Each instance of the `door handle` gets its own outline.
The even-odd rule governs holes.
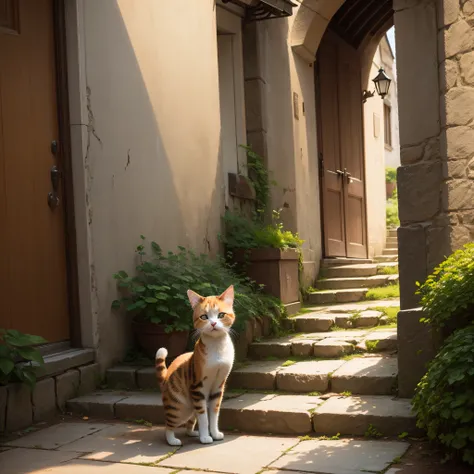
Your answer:
[[[338,169],[335,171],[334,171],[327,169],[326,171],[329,173],[334,174],[340,176],[344,176],[344,172]]]
[[[352,174],[348,172],[346,168],[344,168],[344,175],[346,178],[349,184],[352,184],[354,180],[352,177]]]
[[[53,165],[50,171],[50,178],[52,187],[52,191],[48,193],[48,205],[52,211],[59,206],[60,200],[58,194],[60,181],[62,173],[56,165]]]

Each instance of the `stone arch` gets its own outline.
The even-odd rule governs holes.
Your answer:
[[[293,51],[308,62],[313,64],[321,40],[331,19],[344,2],[346,0],[301,0],[292,28],[290,38]]]

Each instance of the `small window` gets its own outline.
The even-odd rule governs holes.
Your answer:
[[[384,135],[385,145],[389,147],[393,146],[392,145],[392,141],[391,120],[391,109],[390,105],[384,104]]]

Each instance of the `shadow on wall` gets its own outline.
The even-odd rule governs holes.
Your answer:
[[[155,28],[169,20],[153,16],[160,10],[150,2],[148,9],[137,9],[134,2],[109,1],[99,2],[88,0],[84,5],[85,41],[89,123],[94,129],[86,159],[89,167],[89,221],[91,237],[92,277],[97,304],[95,311],[99,361],[105,367],[122,358],[130,339],[130,327],[122,316],[111,312],[110,305],[117,293],[112,274],[120,269],[133,270],[135,264],[133,251],[141,234],[158,242],[167,250],[182,245],[205,251],[215,252],[222,208],[222,175],[219,165],[219,125],[217,60],[205,68],[196,69],[196,60],[174,61],[185,41],[191,46],[192,33],[186,24],[173,23],[174,30],[165,49]],[[215,91],[215,98],[211,93],[207,98],[209,122],[198,120],[203,102],[199,97],[205,84]],[[215,37],[214,10],[209,6],[208,22],[197,26],[212,29],[205,37],[206,46]],[[188,100],[190,94],[195,96],[196,106]],[[188,90],[182,90],[187,81],[191,81]]]
[[[268,89],[267,100],[267,129],[275,132],[267,135],[268,165],[273,173],[273,177],[278,184],[272,191],[272,204],[275,209],[280,207],[284,208],[281,215],[284,225],[294,233],[297,229],[296,185],[295,154],[293,127],[292,90],[290,75],[290,69],[288,53],[288,18],[277,21],[271,22],[261,26],[266,27],[266,42],[268,51],[267,56],[266,80]]]

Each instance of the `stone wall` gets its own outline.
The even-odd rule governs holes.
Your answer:
[[[474,116],[474,75],[469,67],[474,64],[474,2],[470,0],[394,0],[397,52],[397,63],[399,90],[401,165],[398,171],[398,187],[400,220],[399,237],[401,309],[415,308],[418,304],[415,282],[423,280],[450,253],[472,239],[474,235],[474,163],[472,159],[474,152],[472,123]]]
[[[39,379],[32,392],[28,386],[21,384],[10,384],[6,386],[0,386],[0,433],[16,431],[27,428],[34,423],[51,420],[58,414],[65,412],[66,400],[94,391],[100,380],[99,364],[94,363],[67,370],[54,376],[43,377]]]

